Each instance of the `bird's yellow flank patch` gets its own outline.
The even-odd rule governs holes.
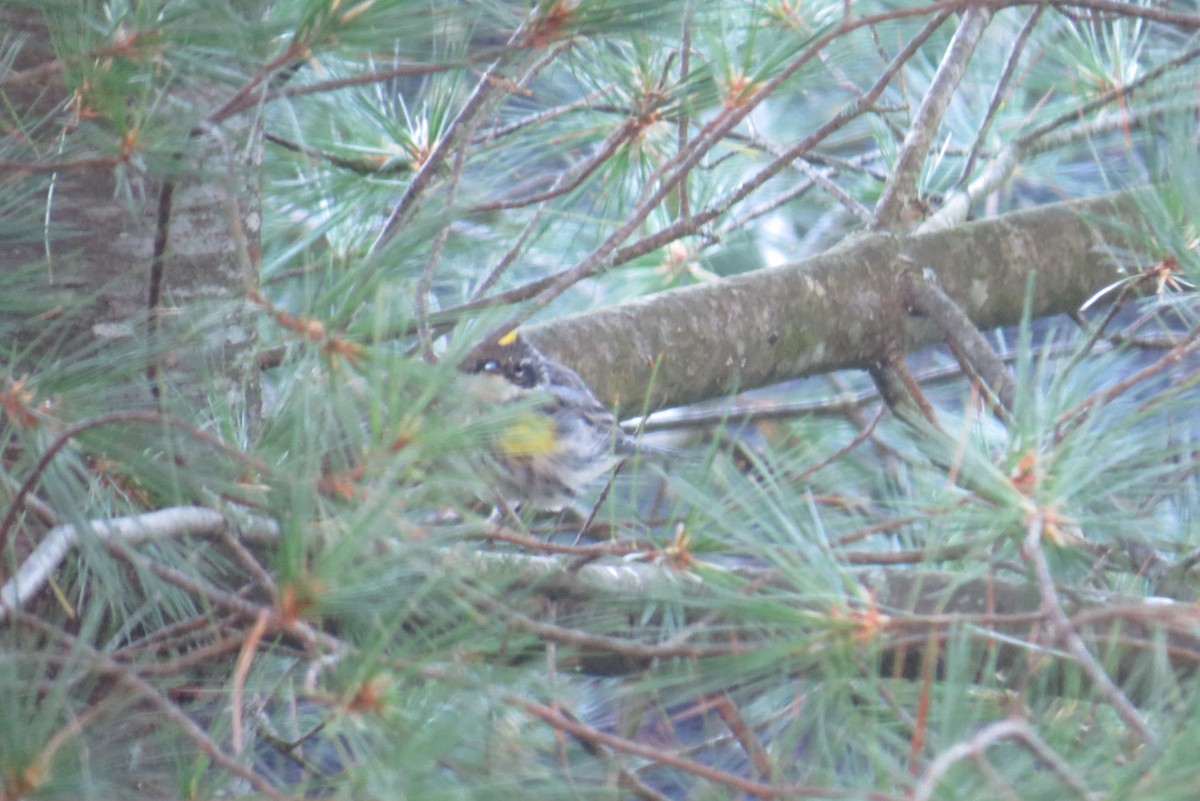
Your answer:
[[[519,416],[497,434],[494,443],[496,451],[503,456],[525,458],[548,455],[557,451],[558,439],[553,419],[545,414],[531,411]]]

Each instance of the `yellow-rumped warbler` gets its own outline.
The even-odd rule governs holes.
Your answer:
[[[503,400],[535,399],[536,405],[526,414],[519,416],[494,438],[491,450],[498,464],[498,479],[505,485],[498,488],[505,498],[552,510],[566,507],[624,458],[639,450],[636,441],[620,429],[612,413],[604,407],[577,373],[542,354],[514,331],[476,346],[459,366],[464,372],[493,377],[504,382]]]

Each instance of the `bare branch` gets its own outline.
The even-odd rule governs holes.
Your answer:
[[[910,207],[918,201],[916,188],[920,171],[925,163],[930,146],[969,62],[991,18],[991,12],[985,8],[971,7],[966,11],[910,127],[891,175],[876,206],[873,228],[877,230],[889,230],[906,221],[912,212]]]
[[[911,797],[914,801],[928,801],[951,768],[957,763],[965,759],[974,759],[981,755],[998,742],[1009,739],[1017,740],[1040,761],[1052,768],[1070,789],[1075,796],[1083,801],[1091,801],[1093,795],[1084,782],[1069,766],[1037,733],[1026,721],[1016,718],[1007,718],[984,727],[969,739],[944,750],[932,761],[914,787]]]
[[[211,536],[224,532],[229,524],[224,515],[216,511],[200,507],[172,507],[134,516],[92,521],[88,526],[91,534],[101,541],[118,541],[131,545],[162,538],[171,538],[188,535]],[[76,525],[67,524],[51,529],[17,571],[0,590],[0,622],[11,610],[18,609],[27,600],[37,594],[81,537]],[[255,536],[277,537],[278,528],[274,521],[259,518],[249,521],[246,528]]]
[[[1059,601],[1050,567],[1042,547],[1042,540],[1045,533],[1045,520],[1042,510],[1033,513],[1029,521],[1023,551],[1025,559],[1032,564],[1041,594],[1043,610],[1053,623],[1057,637],[1064,641],[1080,666],[1096,686],[1098,692],[1111,703],[1119,716],[1146,743],[1156,743],[1159,739],[1149,727],[1138,710],[1113,681],[1091,653],[1071,623]]]

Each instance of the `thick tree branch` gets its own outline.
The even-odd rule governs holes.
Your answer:
[[[638,413],[645,398],[650,409],[685,404],[798,377],[847,368],[866,369],[894,346],[910,350],[945,339],[931,322],[908,319],[893,299],[896,274],[910,264],[928,265],[938,276],[942,288],[980,329],[1019,322],[1031,276],[1035,278],[1031,312],[1036,317],[1071,312],[1118,276],[1117,264],[1105,257],[1106,248],[1137,248],[1117,235],[1118,227],[1136,228],[1141,220],[1135,192],[1107,194],[1083,201],[1042,206],[943,231],[909,237],[869,234],[828,252],[800,262],[743,274],[715,283],[672,290],[650,297],[560,318],[524,330],[540,349],[578,370],[606,402],[624,402],[627,413]]]

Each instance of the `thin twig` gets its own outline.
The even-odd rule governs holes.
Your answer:
[[[242,649],[246,634],[239,631],[204,644],[188,643],[186,648],[178,650],[179,656],[166,659],[158,659],[152,662],[139,662],[136,666],[137,672],[144,677],[155,676],[172,677],[177,678],[188,670],[200,666],[210,667],[218,662],[227,653]]]
[[[660,793],[649,786],[623,765],[615,764],[618,780],[618,784],[633,793],[635,797],[644,801],[669,801],[668,797]],[[584,751],[595,758],[603,760],[610,763],[615,762],[607,748],[600,744],[588,738],[580,736],[576,733],[567,732]],[[560,706],[555,706],[561,714],[578,723],[579,719],[568,710],[564,709]],[[564,768],[566,763],[564,754],[563,762]],[[561,735],[560,731],[555,735]]]
[[[231,526],[227,525],[220,530],[219,535],[224,545],[232,552],[239,562],[258,582],[265,591],[273,596],[276,591],[276,585],[272,577],[231,530]],[[260,532],[277,532],[277,526],[260,526]],[[268,523],[265,519],[261,523]]]
[[[1069,110],[1057,117],[1023,134],[1017,141],[1017,147],[1025,149],[1057,128],[1074,123],[1096,110],[1118,100],[1126,100],[1136,91],[1172,70],[1189,62],[1200,56],[1200,47],[1194,47],[1158,66],[1141,74],[1136,80],[1123,85],[1116,86],[1081,106]],[[1132,13],[1132,4],[1119,4],[1127,7],[1119,13]]]
[[[685,0],[681,26],[679,55],[680,61],[678,74],[680,86],[686,80],[690,70],[692,43],[692,28],[695,10],[695,0]],[[686,173],[681,178],[678,189],[678,218],[684,220],[691,217],[691,205],[688,179]],[[676,122],[676,144],[677,152],[682,152],[688,145],[690,118],[685,107],[681,107],[681,112]]]
[[[230,699],[231,715],[231,742],[233,753],[239,756],[243,750],[242,702],[246,678],[249,672],[257,647],[266,631],[271,618],[270,611],[264,608],[259,613],[254,623],[246,634],[236,662],[231,682],[232,686]]]
[[[100,542],[121,542],[129,546],[157,538],[169,538],[187,535],[210,536],[224,530],[227,524],[225,518],[218,512],[200,507],[173,507],[135,516],[92,521],[87,527]],[[18,608],[28,599],[38,592],[80,537],[78,528],[72,524],[52,528],[12,577],[0,589],[0,622],[9,610]],[[273,532],[278,530],[273,521],[264,520],[254,525]]]
[[[1016,392],[1015,383],[1005,364],[987,342],[966,313],[933,281],[917,275],[911,270],[903,270],[896,278],[901,300],[909,310],[928,317],[951,342],[957,345],[958,350],[969,364],[962,365],[976,371],[1006,410],[1011,411]]]
[[[761,779],[770,782],[774,773],[772,760],[769,753],[730,698],[728,692],[722,691],[709,696],[709,699],[718,715],[729,729],[731,733],[741,746]]]
[[[560,173],[548,189],[535,195],[507,200],[491,201],[473,206],[468,211],[473,214],[488,213],[535,205],[571,192],[613,156],[622,144],[636,135],[643,122],[631,119],[616,128],[601,143],[594,154],[583,161],[575,164]]]
[[[875,208],[874,230],[888,230],[903,222],[910,211],[911,204],[917,200],[917,182],[930,150],[930,144],[941,123],[969,62],[991,18],[991,11],[974,5],[966,10],[924,97],[906,136],[890,177]]]
[[[610,257],[676,187],[680,181],[716,143],[741,122],[781,85],[821,52],[831,41],[856,29],[890,20],[911,17],[939,9],[943,4],[892,11],[848,21],[841,26],[817,37],[794,58],[767,80],[756,86],[749,96],[719,114],[703,127],[687,147],[659,166],[645,181],[645,188],[627,219],[584,259],[572,267],[556,275],[523,311],[520,319],[525,319],[542,309],[576,283],[611,267]],[[733,193],[729,202],[736,202],[844,123],[845,114],[839,114],[759,173],[753,181],[745,184]],[[854,108],[866,108],[865,97],[854,104]],[[877,82],[878,92],[884,87]],[[860,111],[853,111],[850,116],[856,116]],[[689,219],[688,224],[699,224]],[[915,52],[915,43],[910,49]]]
[[[572,102],[549,108],[495,128],[489,129],[477,134],[475,138],[478,143],[489,143],[517,132],[526,127],[541,124],[574,111],[585,109],[593,109],[595,100],[606,95],[612,88],[612,84],[593,91],[579,99]]]
[[[479,60],[485,60],[490,54],[484,53],[473,59],[461,61],[451,61],[435,64],[404,64],[393,68],[302,85],[291,85],[284,88],[272,88],[260,99],[264,104],[279,98],[292,98],[335,91],[345,88],[370,84],[383,83],[399,77],[418,76],[469,68]],[[228,102],[222,112],[227,117],[260,103],[259,99],[249,96],[234,104]],[[223,121],[218,119],[209,119],[213,123]]]
[[[912,412],[917,410],[924,419],[935,427],[940,428],[933,406],[921,391],[919,385],[908,369],[901,355],[888,353],[881,360],[869,368],[868,372],[879,391],[881,398],[897,417],[906,422],[913,423]]]
[[[1046,743],[1026,721],[1018,718],[1008,718],[988,725],[969,738],[942,751],[928,766],[914,788],[910,797],[914,801],[927,801],[932,797],[939,784],[953,766],[962,760],[975,757],[1002,740],[1011,739],[1019,741],[1039,760],[1050,767],[1081,801],[1089,801],[1093,797],[1086,785],[1070,768],[1068,764]]]
[[[1080,418],[1096,405],[1106,404],[1146,379],[1172,366],[1197,346],[1197,340],[1200,336],[1200,325],[1193,329],[1169,351],[1155,362],[1128,376],[1100,392],[1090,395],[1075,407],[1062,413],[1056,421],[1056,427],[1060,427]]]
[[[392,160],[382,164],[376,158],[369,156],[352,158],[325,151],[284,138],[268,131],[263,134],[265,140],[287,150],[300,154],[313,161],[325,162],[335,167],[353,172],[360,175],[385,176],[408,173],[412,171],[412,163],[406,159]],[[282,275],[277,273],[271,279],[278,280]]]
[[[433,292],[434,278],[437,265],[441,258],[441,253],[450,232],[452,221],[447,219],[439,227],[432,239],[428,255],[415,289],[414,309],[421,352],[425,360],[430,363],[436,363],[436,357],[433,350],[433,339],[428,320],[428,301]],[[455,202],[466,158],[467,148],[471,145],[469,131],[474,129],[477,120],[472,120],[467,123],[468,132],[461,137],[462,141],[455,150],[452,169],[446,192],[446,206],[452,208]]]
[[[842,798],[846,793],[828,786],[804,785],[773,785],[747,779],[739,775],[681,756],[675,751],[656,748],[589,726],[564,714],[555,707],[514,694],[507,694],[506,701],[556,729],[577,737],[650,760],[655,763],[680,769],[691,775],[728,787],[744,794],[763,799],[784,799],[800,797],[823,798]],[[870,791],[863,796],[871,801],[899,801],[899,797]]]
[[[517,51],[516,47],[525,36],[530,19],[526,19],[511,36],[506,46],[484,72],[471,94],[415,173],[368,251],[368,255],[378,252],[403,225],[414,210],[418,200],[452,150],[457,147],[460,137],[469,137],[478,114],[484,110],[497,87],[509,85],[499,79],[501,70]]]
[[[244,464],[250,464],[257,470],[260,466],[253,459],[209,433],[179,418],[155,411],[127,410],[112,412],[73,424],[64,428],[42,453],[17,491],[7,512],[0,522],[0,551],[4,550],[10,530],[22,507],[24,498],[30,493],[55,455],[76,436],[89,430],[117,423],[135,422],[161,425],[178,429],[195,439],[214,447],[224,455],[231,456]]]
[[[226,771],[247,781],[258,791],[277,801],[290,801],[290,797],[282,793],[261,775],[240,763],[221,748],[201,727],[157,689],[128,666],[120,664],[76,637],[61,631],[33,615],[15,609],[10,611],[14,622],[43,633],[55,640],[72,653],[88,660],[93,670],[115,678],[159,709],[163,716],[182,730],[200,750]]]
[[[501,617],[510,626],[534,634],[540,639],[574,647],[582,650],[598,652],[636,660],[647,661],[659,659],[699,659],[748,653],[754,650],[755,646],[734,642],[722,645],[691,645],[675,642],[662,644],[637,642],[625,635],[617,636],[606,636],[539,621],[508,608],[494,599],[482,593],[471,592],[474,601],[489,614]],[[693,631],[701,631],[703,627],[694,627]]]
[[[1010,50],[1003,69],[993,89],[992,96],[975,140],[969,151],[957,184],[960,189],[968,183],[975,164],[983,148],[992,125],[1000,108],[1010,91],[1009,84],[1028,40],[1046,8],[1045,3],[1035,7],[1017,35]]]
[[[795,474],[789,473],[789,480],[798,483],[804,481],[816,472],[833,463],[843,458],[865,441],[871,437],[876,428],[887,412],[887,408],[881,405],[877,412],[870,422],[859,431],[851,441],[828,456],[816,463]]]
[[[1073,626],[1061,605],[1050,568],[1042,546],[1045,523],[1043,512],[1039,510],[1030,516],[1023,548],[1024,559],[1032,564],[1040,591],[1043,611],[1049,618],[1059,639],[1063,641],[1082,669],[1094,683],[1098,692],[1110,702],[1121,719],[1146,743],[1156,743],[1158,739],[1137,710],[1094,657]]]
[[[489,306],[488,299],[483,296],[500,279],[521,253],[524,249],[530,238],[544,219],[547,208],[543,207],[538,209],[524,227],[513,243],[497,262],[472,294],[469,302]],[[453,315],[448,319],[455,319]]]

